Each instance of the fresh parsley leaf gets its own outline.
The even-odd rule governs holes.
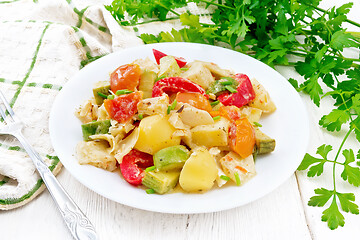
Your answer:
[[[354,130],[356,138],[360,143],[360,116],[359,116],[354,120],[352,121],[350,125]]]
[[[286,15],[286,11],[284,9],[280,9],[277,16],[278,17],[278,21],[275,27],[274,28],[275,32],[285,35],[287,35],[289,31],[287,21]]]
[[[344,74],[348,69],[352,67],[353,61],[345,59],[337,58],[336,60],[334,59],[336,63],[336,66],[332,69],[332,73],[337,76]]]
[[[328,159],[327,157],[329,152],[333,150],[331,145],[326,145],[324,144],[319,147],[318,148],[316,153],[320,155],[325,159],[327,160]]]
[[[341,206],[342,210],[345,212],[349,212],[353,214],[359,214],[359,206],[354,203],[355,199],[355,195],[352,193],[336,193],[336,194],[339,199]]]
[[[359,82],[360,80],[360,69],[358,68],[353,68],[355,69],[351,69],[346,72],[347,73],[347,77],[354,80]]]
[[[234,11],[228,14],[229,25],[228,29],[223,31],[223,34],[228,35],[226,36],[231,37],[233,35],[235,35],[239,37],[244,37],[249,30],[248,24],[251,24],[255,22],[255,17],[251,16],[251,12],[245,5],[249,4],[251,2],[248,2],[244,1],[243,4],[237,5],[234,10]]]
[[[299,86],[298,81],[293,78],[289,78],[288,80],[291,85],[298,91],[302,90],[299,88]]]
[[[319,147],[318,148],[316,153],[322,156],[323,158],[324,159],[316,158],[307,153],[305,155],[297,170],[305,170],[309,168],[311,164],[312,165],[317,163],[318,164],[312,167],[311,167],[309,173],[308,171],[308,176],[310,177],[314,177],[315,175],[319,176],[322,172],[324,163],[327,161],[327,157],[328,153],[332,150],[332,146],[323,144]]]
[[[345,222],[344,220],[344,216],[340,213],[335,197],[334,196],[331,205],[327,209],[323,211],[323,214],[321,220],[327,222],[328,226],[332,231],[340,226],[344,226]]]
[[[344,4],[338,8],[336,10],[336,14],[340,15],[341,14],[345,14],[349,13],[351,8],[353,5],[353,3],[351,2]]]
[[[343,154],[345,158],[345,160],[344,164],[347,165],[355,161],[355,158],[354,153],[352,149],[348,150],[344,150],[343,153]]]
[[[322,161],[318,164],[314,165],[313,166],[309,168],[309,170],[307,174],[308,177],[320,176],[323,172],[324,165],[326,161]]]
[[[310,165],[321,162],[323,160],[321,159],[320,159],[313,157],[307,153],[306,153],[301,163],[297,169],[298,170],[304,170],[308,169]]]
[[[344,30],[340,30],[334,33],[332,36],[330,43],[330,47],[334,48],[332,49],[343,51],[344,48],[347,47],[358,47],[359,44],[354,41],[354,37],[349,33],[346,33],[344,28]]]
[[[321,66],[319,68],[319,72],[325,74],[330,73],[335,66],[336,68],[336,62],[330,57],[324,57],[322,61],[321,62]]]
[[[348,150],[344,150],[343,153],[344,158],[345,156],[344,169],[341,175],[341,176],[344,181],[348,181],[351,184],[357,187],[360,186],[360,168],[350,166],[349,164],[355,161],[355,157],[354,153],[352,149]]]
[[[160,41],[159,37],[156,36],[152,34],[148,34],[144,33],[140,35],[140,37],[143,41],[146,44],[157,43],[161,42]]]
[[[332,88],[334,84],[334,79],[332,75],[333,74],[325,74],[322,78],[323,82],[329,87]]]
[[[360,115],[360,93],[357,94],[352,97],[352,106],[351,108],[359,115]],[[359,86],[360,88],[360,85]]]
[[[323,91],[319,83],[318,82],[318,75],[312,75],[309,79],[304,82],[304,86],[305,86],[304,90],[310,95],[310,97],[317,106],[321,105],[320,104],[320,95],[323,94]]]
[[[199,28],[201,27],[199,20],[199,16],[194,15],[190,15],[187,13],[185,13],[180,15],[180,20],[182,24],[190,27]]]
[[[325,115],[320,119],[319,124],[320,125],[327,129],[327,130],[332,132],[335,131],[340,131],[343,124],[344,124],[350,120],[350,114],[349,112],[345,110],[334,109],[327,115]]]
[[[315,60],[320,63],[326,52],[328,51],[329,47],[330,46],[324,45],[320,50],[315,53]]]
[[[331,191],[324,188],[318,189],[320,188],[314,190],[314,191],[316,195],[310,198],[309,202],[308,200],[308,205],[310,206],[314,206],[323,207],[329,200],[334,194],[334,191]]]
[[[327,161],[326,158],[322,159],[316,158],[306,153],[302,161],[297,170],[304,170],[308,168],[309,168],[309,170],[307,174],[308,177],[320,176],[323,172],[323,168],[326,161]],[[319,151],[322,151],[322,155],[326,156],[324,151],[326,151],[329,149],[322,149],[322,146],[318,148],[318,153],[320,148],[321,150]],[[311,165],[312,165],[310,168],[308,167]],[[329,152],[331,150],[330,148]]]

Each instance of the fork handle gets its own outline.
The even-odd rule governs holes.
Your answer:
[[[85,239],[92,240],[96,240],[97,236],[94,228],[88,218],[84,215],[80,209],[70,197],[60,184],[36,151],[28,142],[19,130],[16,136],[32,160],[35,165],[47,188],[55,202],[67,226],[76,240],[81,240]]]

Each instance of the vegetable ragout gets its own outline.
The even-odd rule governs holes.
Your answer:
[[[244,74],[221,68],[213,63],[201,61],[187,62],[184,58],[167,55],[153,48],[155,63],[149,59],[138,59],[131,63],[120,66],[111,73],[109,80],[97,82],[93,88],[93,97],[83,103],[75,113],[82,123],[83,140],[76,146],[77,158],[80,164],[90,164],[109,171],[119,168],[124,179],[130,184],[137,186],[143,185],[147,188],[146,193],[155,193],[162,194],[171,192],[178,184],[184,192],[204,192],[211,189],[215,183],[219,187],[230,184],[242,185],[256,175],[254,160],[255,156],[272,152],[275,148],[275,141],[260,130],[262,125],[259,123],[262,113],[273,113],[276,108],[268,93],[260,83]]]

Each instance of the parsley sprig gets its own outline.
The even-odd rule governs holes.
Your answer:
[[[150,22],[178,19],[185,28],[178,30],[173,29],[169,32],[161,32],[157,35],[149,34],[142,34],[138,36],[146,43],[169,42],[176,42],[183,41],[225,46],[232,49],[252,56],[273,67],[281,65],[292,67],[302,76],[302,81],[290,77],[289,82],[299,91],[308,94],[316,106],[319,106],[322,98],[332,98],[335,103],[333,109],[319,120],[319,125],[330,132],[338,132],[344,129],[348,129],[341,142],[333,158],[327,157],[334,147],[324,144],[318,148],[317,153],[320,157],[316,157],[306,154],[298,170],[308,170],[307,175],[311,177],[319,176],[323,173],[325,164],[332,164],[333,185],[332,189],[318,188],[308,202],[310,206],[326,207],[322,216],[322,220],[327,222],[330,229],[335,229],[339,226],[344,226],[344,217],[340,210],[359,215],[359,208],[354,202],[356,196],[352,193],[341,193],[336,187],[339,180],[336,175],[336,168],[342,168],[341,179],[356,187],[360,186],[360,150],[343,149],[347,140],[353,135],[360,143],[360,58],[351,58],[346,55],[344,50],[351,48],[359,51],[360,47],[360,34],[356,32],[350,32],[342,27],[344,22],[360,28],[360,24],[348,19],[347,16],[353,4],[348,3],[336,8],[324,9],[319,7],[320,0],[246,0],[242,1],[226,0],[222,1],[206,0],[141,0],[137,1],[125,0],[115,0],[106,9],[110,11],[121,26],[133,26],[135,31],[139,25]],[[202,23],[199,16],[186,12],[180,13],[179,8],[186,6],[190,1],[209,9],[212,24]],[[338,76],[346,76],[346,80],[340,81]]]
[[[338,161],[342,147],[352,130],[350,129],[343,140],[333,161],[327,158],[328,154],[332,149],[332,145],[323,145],[318,148],[316,153],[320,155],[323,158],[316,158],[308,154],[306,154],[302,162],[298,168],[298,170],[302,170],[309,169],[306,176],[310,177],[319,176],[323,173],[325,163],[333,164],[333,189],[318,188],[314,190],[316,195],[310,198],[308,205],[311,206],[324,207],[326,203],[331,202],[330,206],[323,211],[322,220],[327,222],[329,228],[333,230],[340,226],[344,226],[345,222],[344,217],[339,210],[338,202],[341,208],[345,212],[349,212],[353,214],[359,214],[359,207],[354,203],[355,199],[355,195],[352,193],[341,193],[336,190],[336,167],[340,165],[344,168],[340,176],[343,180],[357,187],[360,186],[360,168],[350,165],[355,162],[355,156],[352,149],[346,149],[341,152],[345,160],[342,162]]]

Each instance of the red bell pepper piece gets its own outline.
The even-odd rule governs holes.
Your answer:
[[[236,74],[235,77],[235,81],[236,79],[239,83],[236,93],[224,93],[219,96],[218,95],[218,99],[223,105],[228,106],[233,105],[238,107],[242,107],[250,102],[255,99],[255,93],[252,85],[250,80],[248,76],[244,74]]]
[[[152,166],[153,166],[153,159],[152,155],[133,149],[128,154],[123,157],[122,162],[121,164],[120,162],[120,169],[123,176],[126,181],[131,184],[136,186],[141,184],[143,178],[145,174],[143,169],[140,168],[146,168]]]
[[[171,94],[179,92],[196,92],[201,94],[205,96],[207,96],[205,90],[199,85],[187,79],[180,77],[169,77],[161,79],[154,84],[152,92],[152,97],[156,97],[160,96],[164,93],[169,94]]]
[[[156,61],[158,65],[159,63],[160,65],[160,59],[163,57],[168,55],[155,49],[153,49],[153,53]],[[184,67],[186,64],[187,63],[185,59],[181,57],[177,57],[173,56],[175,59],[177,63],[180,68]]]

